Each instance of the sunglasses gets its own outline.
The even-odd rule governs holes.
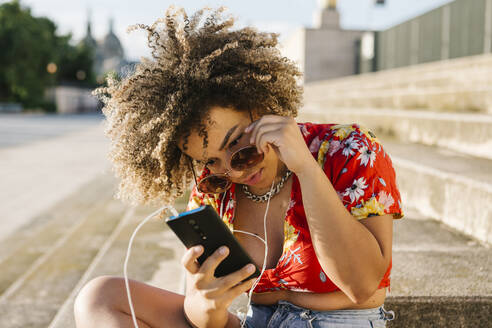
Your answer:
[[[229,164],[230,168],[227,172],[218,174],[212,174],[207,176],[197,183],[197,180],[193,165],[190,158],[188,156],[198,190],[203,193],[208,193],[215,194],[224,192],[230,188],[232,184],[229,174],[230,170],[238,171],[244,171],[252,168],[264,160],[264,153],[258,153],[257,149],[255,145],[247,145],[233,152],[231,155]]]

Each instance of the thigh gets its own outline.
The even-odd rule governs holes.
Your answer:
[[[165,327],[188,328],[192,327],[187,322],[183,312],[184,296],[140,282],[133,280],[129,280],[132,301],[136,316],[139,320],[151,327]],[[107,316],[108,311],[118,311],[131,315],[125,284],[124,278],[109,276],[103,276],[91,280],[81,291],[77,297],[75,306],[78,313],[79,311],[79,317],[83,316],[98,317],[97,314],[101,314],[101,318]],[[80,312],[86,312],[81,315]]]

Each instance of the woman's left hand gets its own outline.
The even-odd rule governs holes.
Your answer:
[[[296,122],[293,118],[274,115],[265,115],[258,120],[252,123],[246,128],[245,133],[251,133],[250,142],[256,145],[259,152],[268,152],[269,144],[274,149],[279,157],[293,173],[299,174],[306,165],[306,160],[312,160],[314,159],[305,143],[304,139]]]

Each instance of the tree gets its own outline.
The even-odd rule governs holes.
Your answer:
[[[75,46],[70,45],[71,34],[60,38],[59,37],[58,56],[57,64],[59,69],[57,73],[57,81],[60,83],[69,82],[75,82],[80,85],[95,86],[96,80],[93,70],[94,54],[95,49],[91,48],[82,42]]]
[[[0,5],[0,52],[0,102],[20,102],[26,107],[49,107],[44,98],[45,89],[62,81],[79,81],[81,76],[85,75],[83,80],[93,83],[92,63],[93,57],[91,50],[81,46],[74,46],[70,45],[71,34],[57,36],[55,23],[46,17],[33,17],[29,8],[22,7],[18,0],[14,0]],[[79,79],[76,78],[79,71]]]

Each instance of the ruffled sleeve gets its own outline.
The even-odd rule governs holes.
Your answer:
[[[385,151],[379,141],[373,133],[358,124],[347,124],[345,125],[333,125],[326,127],[318,137],[318,142],[317,160],[331,181],[339,197],[349,212],[358,219],[387,214],[392,214],[395,220],[403,217],[400,194],[396,182],[395,172],[390,157]]]

